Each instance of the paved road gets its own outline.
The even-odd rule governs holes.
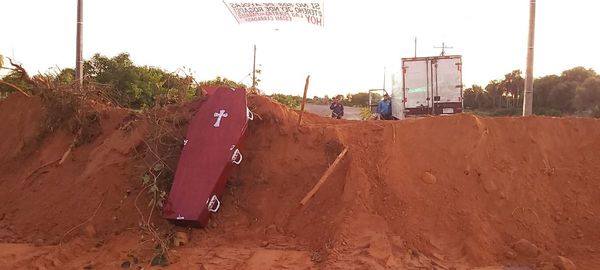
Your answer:
[[[329,107],[329,105],[319,105],[306,103],[306,111],[322,116],[326,117],[330,117],[331,115],[331,111]],[[360,108],[346,106],[345,108],[344,106],[344,114],[343,119],[352,120],[361,120],[360,115]]]

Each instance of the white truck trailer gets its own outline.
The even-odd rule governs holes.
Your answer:
[[[393,113],[394,117],[401,119],[407,116],[432,115],[449,114],[461,113],[463,109],[463,100],[462,95],[463,91],[462,78],[462,59],[460,55],[446,55],[442,56],[406,58],[402,58],[401,83],[401,87],[393,87]]]

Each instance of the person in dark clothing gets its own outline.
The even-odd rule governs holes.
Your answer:
[[[344,115],[344,108],[339,97],[340,96],[336,97],[335,97],[332,104],[331,103],[330,108],[332,111],[332,118],[339,119]]]
[[[391,120],[393,119],[392,114],[392,108],[391,99],[389,95],[388,94],[384,94],[384,98],[378,103],[377,112],[382,120]]]

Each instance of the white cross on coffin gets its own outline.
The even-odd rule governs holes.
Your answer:
[[[222,118],[224,118],[228,117],[228,115],[225,110],[220,110],[217,114],[217,112],[214,113],[214,117],[217,118],[216,121],[213,126],[217,128],[220,127],[221,122]]]

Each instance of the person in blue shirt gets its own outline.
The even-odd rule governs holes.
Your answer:
[[[378,103],[377,112],[382,120],[391,120],[393,119],[392,114],[392,107],[391,100],[390,96],[386,93],[385,95],[384,93],[384,98]]]
[[[344,114],[344,109],[339,96],[336,96],[333,101],[333,102],[330,106],[331,111],[332,109],[332,118],[337,119],[341,119],[341,118]]]

